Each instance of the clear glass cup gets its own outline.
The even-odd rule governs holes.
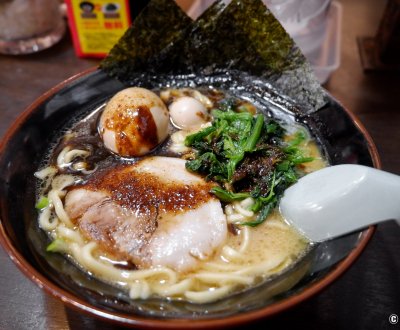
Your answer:
[[[331,0],[264,0],[268,7],[277,18],[305,55],[310,55],[321,47],[322,44],[326,35],[327,16],[330,6]]]
[[[0,0],[0,53],[5,54],[27,54],[36,52],[49,47],[56,43],[61,39],[65,32],[66,26],[60,7],[61,4],[59,0]]]

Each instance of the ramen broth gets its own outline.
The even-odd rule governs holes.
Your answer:
[[[45,163],[35,175],[41,181],[38,188],[39,212],[39,226],[47,232],[52,241],[47,250],[63,253],[79,267],[88,274],[128,292],[131,299],[145,299],[151,297],[159,297],[171,299],[181,299],[197,303],[203,303],[217,300],[229,294],[240,291],[258,284],[275,275],[283,272],[308,251],[309,242],[285,222],[278,210],[274,210],[262,224],[255,227],[243,225],[233,219],[252,220],[256,215],[249,210],[254,201],[250,198],[230,203],[222,203],[224,227],[212,241],[215,246],[205,247],[198,242],[200,253],[190,251],[190,266],[179,268],[167,263],[136,263],[111,245],[102,244],[104,237],[96,241],[82,226],[82,219],[73,219],[65,204],[67,195],[82,188],[89,187],[89,194],[98,192],[91,188],[94,181],[98,182],[103,175],[112,177],[115,168],[139,168],[143,161],[148,159],[164,161],[166,157],[189,159],[193,156],[193,150],[185,146],[183,142],[188,132],[170,124],[167,139],[155,149],[146,155],[139,157],[121,157],[105,148],[97,127],[105,104],[85,118],[75,123],[69,128],[50,152]],[[183,95],[195,96],[207,109],[211,109],[215,103],[229,97],[222,92],[211,89],[191,90],[190,89],[156,91],[168,106],[177,98]],[[309,138],[301,146],[302,150],[315,160],[300,165],[300,169],[304,174],[327,166],[315,142]],[[285,126],[290,125],[288,132],[295,132],[293,125],[305,128],[293,123],[281,123]],[[250,111],[257,111],[253,105],[243,101],[246,108]],[[117,200],[112,200],[113,207],[121,208]],[[83,191],[81,203],[84,205],[87,194]],[[114,197],[105,196],[102,205]],[[209,198],[214,204],[219,202],[213,197]],[[290,140],[294,134],[288,134],[285,139]],[[199,220],[199,228],[206,225]],[[202,127],[207,127],[207,123],[202,123]],[[118,194],[125,194],[122,189]],[[145,251],[151,254],[155,251]]]

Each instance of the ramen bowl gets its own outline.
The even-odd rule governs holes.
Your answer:
[[[45,253],[49,238],[38,226],[35,207],[37,183],[33,175],[41,165],[46,154],[70,125],[100,106],[114,94],[127,86],[97,69],[92,69],[62,82],[35,101],[17,120],[10,128],[1,142],[0,151],[0,166],[2,177],[0,204],[1,211],[0,242],[15,263],[26,276],[48,293],[61,300],[69,307],[106,321],[111,321],[120,325],[143,328],[186,328],[189,320],[191,328],[220,328],[240,325],[274,315],[298,304],[321,291],[346,271],[359,255],[373,234],[374,226],[334,240],[312,246],[307,253],[286,270],[256,286],[207,304],[202,304],[153,298],[140,300],[130,300],[118,289],[89,276],[60,254]],[[322,108],[312,113],[303,114],[296,110],[296,106],[261,81],[255,82],[253,78],[228,72],[211,76],[183,76],[137,77],[136,84],[149,89],[156,89],[167,84],[176,87],[212,86],[248,100],[259,107],[267,107],[273,115],[306,124],[330,164],[352,163],[380,167],[378,154],[370,137],[353,115],[344,108],[332,97],[328,95],[328,103]]]

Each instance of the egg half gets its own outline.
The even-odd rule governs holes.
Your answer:
[[[119,155],[125,157],[130,157],[141,156],[148,153],[165,140],[168,135],[169,119],[169,112],[162,100],[153,92],[144,88],[132,87],[120,91],[111,98],[107,104],[100,118],[99,125],[99,132],[104,144],[106,148]]]
[[[200,126],[208,121],[208,113],[206,107],[198,100],[192,97],[184,96],[179,98],[169,105],[169,109],[172,121],[174,125],[181,129],[188,130],[200,127]]]

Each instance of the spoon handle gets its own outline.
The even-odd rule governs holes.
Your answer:
[[[395,219],[400,223],[400,176],[365,166],[357,165],[336,165],[309,174],[302,178],[294,185],[286,190],[279,206],[285,219],[296,227],[307,237],[313,241],[318,242],[337,237],[368,226],[390,219]]]

